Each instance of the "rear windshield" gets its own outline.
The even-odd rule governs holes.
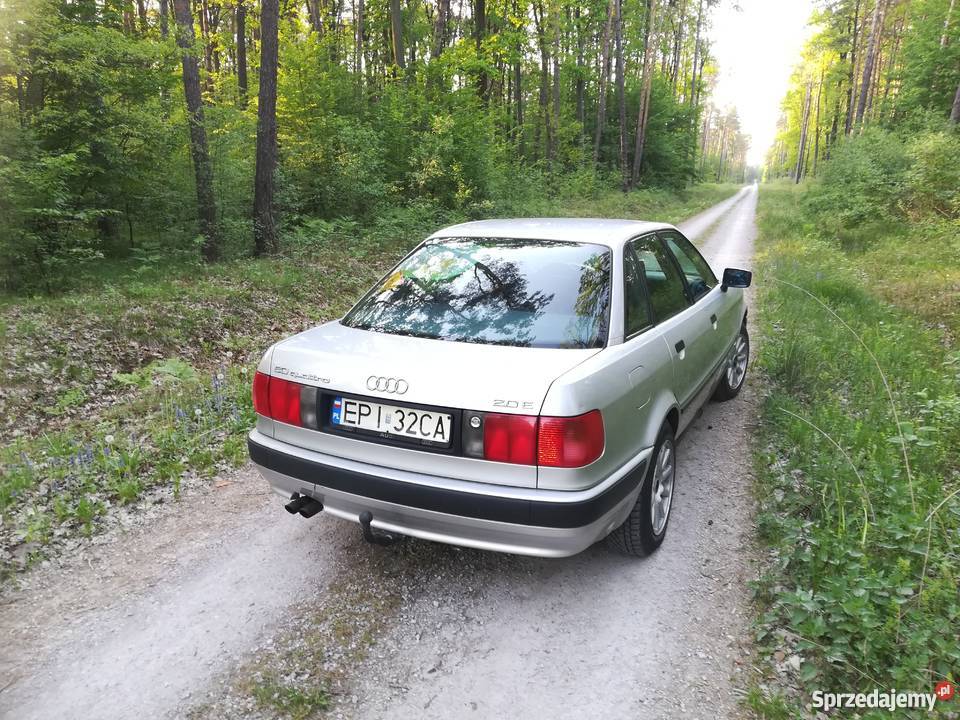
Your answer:
[[[467,238],[431,240],[403,261],[394,271],[360,301],[342,321],[349,327],[394,334],[455,341],[546,348],[597,348],[607,343],[611,254],[609,249],[595,244],[530,240]]]

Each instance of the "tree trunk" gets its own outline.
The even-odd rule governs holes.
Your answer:
[[[807,139],[807,131],[808,127],[810,110],[812,87],[812,83],[807,82],[805,99],[802,114],[802,118],[800,138],[798,149],[797,163],[795,171],[795,183],[799,184],[802,178],[804,167],[804,163]]]
[[[311,30],[319,36],[322,36],[323,30],[322,20],[320,15],[319,0],[307,0],[306,4],[308,12],[308,18]]]
[[[182,52],[183,79],[196,187],[199,231],[203,238],[201,252],[206,261],[215,261],[220,255],[220,240],[216,217],[216,208],[213,189],[213,174],[205,130],[198,61],[193,51],[195,41],[193,19],[189,0],[173,0],[177,29],[177,43]]]
[[[521,45],[517,48],[518,54],[513,66],[513,74],[514,72],[513,84],[515,96],[514,103],[514,117],[517,130],[518,140],[518,151],[521,157],[524,155],[525,149],[524,119],[523,110],[522,57],[524,46],[521,41]],[[518,0],[513,0],[512,4],[514,16],[519,13],[519,5]]]
[[[859,12],[861,0],[856,0],[853,21],[851,50],[850,53],[850,66],[848,76],[847,101],[847,110],[845,118],[845,135],[849,135],[851,131],[854,112],[855,90],[855,83],[857,60],[857,56],[859,33]]]
[[[652,60],[652,38],[655,34],[656,12],[657,0],[647,0],[648,9],[644,45],[643,80],[638,118],[635,147],[631,177],[631,187],[635,186],[639,179],[646,139],[646,132],[649,113],[649,104],[652,82],[653,67]]]
[[[721,182],[723,175],[723,165],[725,157],[726,139],[727,127],[726,118],[723,118],[721,122],[721,133],[719,145],[719,156],[718,167],[716,175],[716,182]]]
[[[356,16],[355,17],[356,32],[355,47],[355,68],[358,86],[362,91],[366,62],[365,47],[366,43],[365,34],[365,4],[364,0],[357,0],[355,7]]]
[[[953,124],[960,124],[960,84],[958,84],[953,103],[950,119]]]
[[[557,10],[551,14],[552,40],[555,51],[553,55],[552,76],[552,111],[551,115],[552,133],[555,140],[559,132],[561,112],[561,85],[560,81],[561,41],[560,12]]]
[[[576,62],[577,64],[577,75],[575,91],[576,101],[576,114],[577,120],[581,127],[581,137],[585,123],[585,65],[584,56],[585,46],[583,28],[582,10],[578,0],[575,10],[575,19],[577,54]]]
[[[165,39],[168,37],[169,29],[168,31],[169,0],[160,0],[159,5],[159,16],[161,37]]]
[[[259,86],[254,205],[254,251],[257,256],[278,250],[278,240],[273,207],[275,176],[278,149],[277,142],[276,110],[277,86],[279,0],[261,0],[261,57]]]
[[[951,18],[955,5],[955,0],[950,0],[950,2],[944,22],[943,31],[941,35],[940,44],[941,49],[946,47],[948,40]]]
[[[879,45],[879,36],[882,30],[883,18],[887,0],[876,0],[871,26],[871,30],[864,62],[864,66],[855,120],[857,124],[862,122],[870,90],[876,57]]]
[[[402,69],[406,67],[405,59],[403,50],[402,23],[402,12],[400,0],[390,0],[389,6],[390,12],[393,59],[395,65]]]
[[[437,11],[437,15],[434,26],[434,32],[432,58],[436,58],[440,56],[446,47],[447,43],[448,24],[448,20],[450,12],[450,0],[438,0]]]
[[[618,0],[609,0],[608,4],[607,19],[603,31],[601,51],[601,64],[599,82],[599,93],[597,119],[594,144],[594,164],[598,164],[602,134],[606,118],[607,88],[610,70],[610,39],[615,11],[615,4]]]
[[[237,0],[235,20],[238,88],[241,107],[246,108],[248,97],[248,82],[246,48],[246,28],[245,24],[246,16],[245,0]]]
[[[824,72],[822,69],[818,87],[815,115],[815,137],[813,153],[813,161],[811,175],[816,176],[817,167],[819,155],[821,127],[820,126],[820,118],[821,98],[823,86]]]
[[[485,61],[484,52],[482,46],[486,33],[486,0],[475,0],[474,7],[474,30],[477,60],[482,64],[477,79],[477,92],[482,102],[486,104],[489,99],[490,80],[485,65]]]
[[[690,101],[692,105],[696,106],[697,94],[697,79],[700,51],[700,39],[702,27],[703,9],[703,0],[700,0],[699,4],[695,34],[694,54],[691,71],[691,84]]]
[[[707,113],[704,119],[700,151],[700,174],[702,178],[705,167],[705,162],[707,153],[708,143],[710,136],[712,113],[712,108],[708,104],[707,109]]]
[[[619,159],[622,190],[626,193],[629,189],[630,174],[628,166],[627,147],[627,127],[623,47],[623,31],[622,0],[615,0],[616,8],[615,57],[618,104],[618,112],[620,132],[619,143]]]
[[[677,81],[679,73],[684,31],[684,23],[686,15],[686,4],[685,0],[680,0],[678,11],[678,17],[675,24],[673,40],[674,44],[670,75],[672,92],[675,97],[677,93]]]
[[[148,32],[147,10],[145,0],[137,0],[136,4],[137,8],[140,34],[144,35]]]
[[[544,155],[549,167],[552,163],[554,152],[554,143],[553,126],[550,107],[550,53],[546,35],[545,21],[547,20],[543,4],[538,0],[533,5],[533,14],[540,53],[540,81],[539,102],[544,133]]]

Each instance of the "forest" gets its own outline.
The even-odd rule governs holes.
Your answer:
[[[960,131],[960,6],[953,0],[837,0],[820,4],[782,102],[778,136],[768,152],[760,198],[757,274],[764,278],[758,301],[763,339],[758,361],[769,382],[755,452],[758,479],[758,530],[773,560],[758,585],[759,643],[774,658],[803,658],[791,680],[780,685],[804,688],[805,694],[755,693],[753,706],[761,717],[799,717],[813,689],[929,688],[956,680],[960,649],[956,633],[941,633],[960,622],[957,569],[960,565],[958,494],[960,427]]]
[[[9,0],[0,9],[0,214],[4,228],[0,244],[1,282],[8,291],[56,289],[67,270],[91,270],[130,258],[173,258],[200,255],[207,260],[277,253],[291,237],[303,238],[324,221],[374,222],[387,211],[450,212],[463,217],[524,213],[520,202],[557,193],[561,184],[586,193],[592,188],[683,187],[698,181],[744,180],[747,141],[734,109],[716,109],[709,100],[716,69],[709,40],[710,15],[718,0],[353,0],[263,0]]]

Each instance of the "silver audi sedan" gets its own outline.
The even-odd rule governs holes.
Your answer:
[[[605,537],[619,551],[642,557],[657,549],[665,537],[675,494],[676,440],[706,401],[731,399],[742,389],[750,351],[743,290],[752,280],[748,270],[725,269],[720,282],[696,248],[671,224],[622,220],[520,219],[471,222],[442,229],[412,250],[343,317],[275,343],[260,360],[252,387],[257,423],[247,439],[252,460],[292,513],[310,517],[322,511],[360,524],[368,541],[386,544],[404,536],[504,552],[553,557],[574,555]]]

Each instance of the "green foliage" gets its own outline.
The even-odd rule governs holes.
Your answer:
[[[898,171],[903,169],[898,155],[905,153],[915,160],[920,149],[913,147],[912,139],[942,131],[951,111],[960,78],[960,25],[955,0],[917,0],[886,3],[876,37],[871,38],[874,0],[837,0],[815,10],[813,17],[817,30],[804,46],[782,104],[782,114],[775,146],[768,151],[767,177],[788,176],[796,180],[818,175],[823,163],[842,154],[846,181],[853,181],[855,195],[872,189],[884,206],[903,178]],[[871,51],[875,73],[865,82],[861,73]],[[857,222],[868,210],[851,208],[850,222]],[[949,150],[949,144],[929,138],[933,144]],[[857,169],[866,174],[861,183]],[[884,172],[892,172],[886,184]],[[864,204],[856,198],[850,205]],[[877,132],[878,127],[894,135]]]
[[[697,134],[690,129],[697,127],[699,111],[687,103],[679,102],[665,78],[656,77],[652,86],[649,126],[650,138],[644,153],[644,176],[649,184],[681,189],[696,177]]]
[[[828,237],[838,237],[852,244],[871,244],[889,223],[932,215],[952,219],[960,218],[960,169],[955,159],[960,156],[960,135],[938,129],[904,137],[894,132],[872,126],[864,129],[863,133],[848,139],[837,146],[831,159],[823,164],[822,171],[806,196],[807,219],[817,224],[818,230]]]
[[[960,133],[940,131],[921,134],[907,143],[907,150],[911,163],[905,178],[902,206],[911,216],[937,215],[945,218],[960,219]]]
[[[957,487],[960,428],[954,414],[960,403],[960,355],[946,346],[943,337],[903,311],[876,298],[856,262],[820,234],[810,204],[802,207],[797,189],[777,187],[762,190],[760,208],[762,262],[756,274],[761,280],[759,363],[770,380],[756,452],[761,535],[770,548],[771,562],[756,589],[764,610],[758,636],[762,648],[800,653],[804,659],[798,679],[809,690],[870,690],[875,687],[926,688],[954,672],[960,661],[960,643],[955,633],[943,631],[960,623],[957,569],[960,565],[960,495],[947,499]],[[899,432],[883,380],[861,340],[884,370],[901,423]],[[797,285],[825,303],[850,326],[849,330],[811,297],[791,286]],[[901,271],[895,263],[886,263],[877,272],[895,276]],[[898,245],[921,243],[916,237],[899,233]],[[901,442],[905,443],[910,467],[905,464]]]
[[[312,716],[317,712],[327,709],[330,704],[330,696],[324,688],[311,688],[304,685],[295,685],[286,684],[274,679],[266,679],[254,685],[251,692],[253,696],[261,707],[270,708],[293,720],[302,720]]]
[[[545,5],[536,19],[527,1],[488,3],[486,31],[478,44],[472,15],[448,23],[442,49],[437,47],[435,2],[403,8],[404,70],[393,65],[389,6],[368,5],[359,48],[354,7],[340,8],[337,21],[314,28],[303,4],[284,13],[280,23],[277,116],[279,155],[275,199],[283,250],[302,244],[307,231],[327,223],[342,227],[376,226],[384,215],[475,217],[524,205],[564,184],[620,185],[618,94],[609,80],[605,117],[597,118],[599,91],[596,62],[608,4],[603,0]],[[0,7],[0,182],[6,191],[0,195],[0,291],[60,293],[76,282],[104,281],[111,270],[128,261],[145,274],[171,260],[182,264],[199,255],[195,182],[185,113],[180,52],[174,41],[175,18],[167,17],[165,38],[155,2],[142,20],[121,5],[57,0],[14,0]],[[240,97],[233,3],[216,3],[205,9],[210,21],[195,29],[218,227],[226,260],[247,256],[251,250],[259,34],[255,4],[247,14],[248,97]],[[641,185],[681,189],[696,177],[701,94],[713,69],[694,79],[691,62],[696,42],[706,63],[704,29],[713,0],[699,19],[690,6],[663,5],[652,43],[680,61],[676,68],[656,65]],[[639,102],[646,5],[624,6],[625,105],[628,167],[632,156]],[[710,157],[726,157],[725,166],[704,176],[739,179],[746,139],[725,117],[704,147]],[[592,156],[597,121],[604,125],[597,164]]]

